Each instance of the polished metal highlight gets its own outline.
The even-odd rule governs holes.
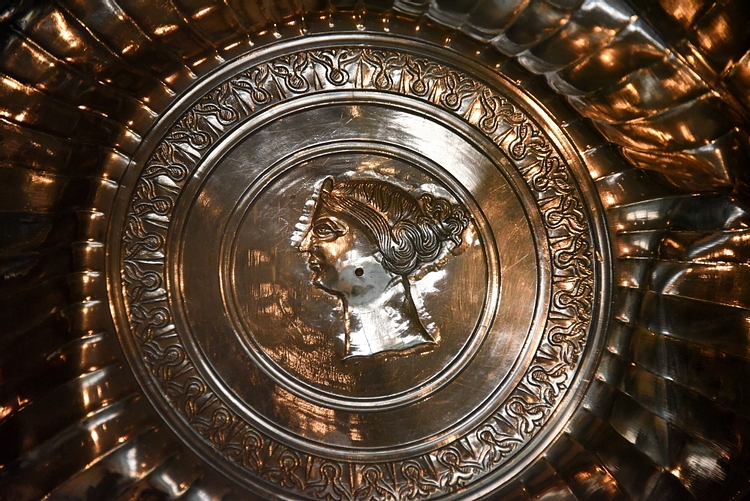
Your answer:
[[[742,0],[469,0],[263,1],[22,0],[0,6],[0,493],[0,500],[228,499],[363,500],[477,499],[734,500],[750,496],[748,364],[748,118],[750,114],[750,6]]]

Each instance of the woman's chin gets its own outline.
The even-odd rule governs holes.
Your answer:
[[[320,289],[329,294],[336,296],[341,296],[342,294],[337,286],[331,283],[323,277],[318,274],[314,274],[311,279],[312,285]]]

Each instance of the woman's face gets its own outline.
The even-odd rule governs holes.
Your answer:
[[[358,292],[362,292],[375,273],[382,274],[384,271],[376,259],[377,247],[357,222],[351,218],[328,210],[318,203],[309,227],[299,246],[299,250],[308,254],[308,268],[313,272],[312,283],[323,290],[340,295],[351,296]]]

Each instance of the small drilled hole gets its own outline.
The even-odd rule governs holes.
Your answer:
[[[364,272],[363,268],[356,268],[355,273],[355,275],[359,277],[363,276]]]

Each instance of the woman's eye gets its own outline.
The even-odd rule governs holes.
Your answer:
[[[332,239],[342,235],[344,232],[342,229],[335,226],[329,222],[322,222],[315,225],[313,229],[314,233],[318,238],[325,239]]]
[[[316,225],[314,230],[317,236],[322,237],[329,236],[333,233],[332,228],[328,225]]]

